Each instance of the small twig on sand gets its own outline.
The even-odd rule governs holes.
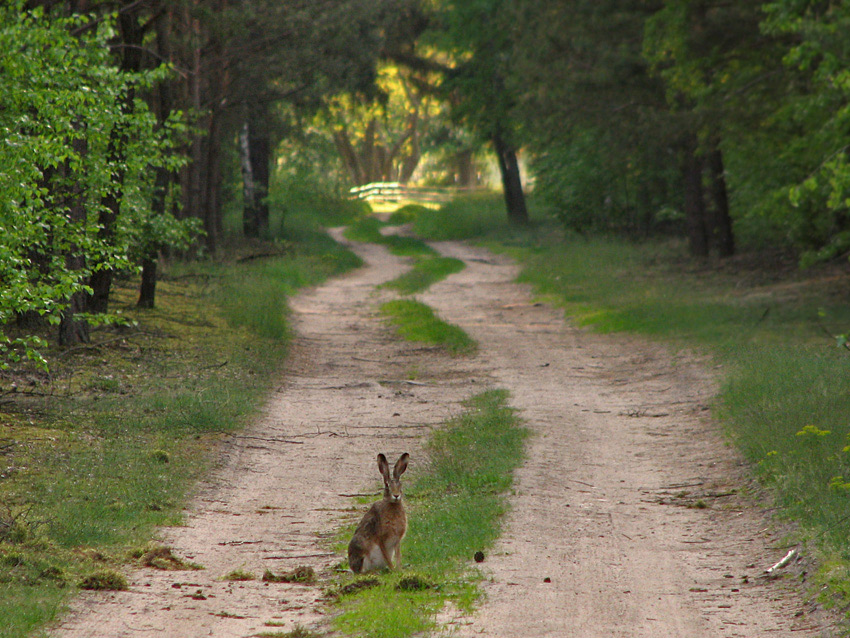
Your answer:
[[[276,438],[261,437],[248,435],[231,435],[235,438],[248,439],[265,441],[270,442],[284,443],[293,444],[303,444],[303,441],[296,441],[284,439]]]
[[[282,556],[266,556],[262,559],[269,560],[282,560],[293,559],[316,558],[323,558],[328,557],[336,555],[331,552],[327,553],[306,554],[302,555]]]

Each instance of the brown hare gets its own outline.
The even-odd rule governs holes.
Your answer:
[[[407,530],[407,520],[402,498],[402,490],[400,478],[408,466],[409,454],[405,453],[396,461],[391,477],[388,462],[384,454],[378,454],[377,460],[379,469],[384,481],[383,500],[374,503],[361,520],[348,547],[349,565],[354,573],[361,573],[386,568],[390,570],[401,567],[401,542]]]

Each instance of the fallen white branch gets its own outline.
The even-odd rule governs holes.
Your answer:
[[[766,574],[774,574],[776,571],[785,567],[794,559],[797,554],[797,549],[791,549],[781,560],[765,571]]]

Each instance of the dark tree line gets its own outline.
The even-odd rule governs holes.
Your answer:
[[[846,81],[850,59],[850,3],[821,0],[791,0],[723,2],[712,0],[470,0],[462,2],[440,1],[422,4],[416,36],[387,53],[399,63],[440,73],[439,86],[457,122],[491,143],[500,158],[509,215],[522,221],[521,198],[512,184],[511,152],[522,147],[531,157],[537,196],[567,227],[581,231],[618,231],[640,236],[663,229],[683,229],[693,255],[731,255],[739,242],[796,248],[804,263],[845,254],[850,250],[850,82]]]

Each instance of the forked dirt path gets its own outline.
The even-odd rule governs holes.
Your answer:
[[[830,635],[826,620],[807,607],[794,589],[761,573],[785,554],[766,519],[738,494],[745,480],[739,459],[724,442],[705,410],[714,392],[711,375],[691,358],[636,339],[594,335],[568,325],[557,310],[532,302],[528,289],[513,282],[518,269],[506,259],[462,244],[434,244],[442,253],[463,259],[468,267],[420,296],[446,319],[465,328],[482,346],[478,357],[457,359],[394,338],[377,315],[377,304],[394,295],[375,286],[400,274],[408,265],[375,245],[352,246],[366,261],[365,267],[292,300],[297,337],[282,383],[257,422],[229,444],[226,461],[194,501],[185,526],[163,531],[163,540],[179,556],[203,565],[203,571],[174,572],[140,569],[131,575],[130,592],[83,594],[51,635],[58,638],[148,636],[241,638],[302,625],[327,630],[328,617],[319,586],[222,580],[232,570],[281,573],[308,564],[323,578],[344,557],[330,548],[327,537],[343,523],[356,519],[351,494],[378,487],[375,454],[410,452],[414,474],[427,430],[461,411],[460,402],[485,388],[503,387],[533,432],[526,462],[519,471],[503,538],[483,563],[486,599],[475,615],[442,614],[447,636],[610,638],[809,637]]]

